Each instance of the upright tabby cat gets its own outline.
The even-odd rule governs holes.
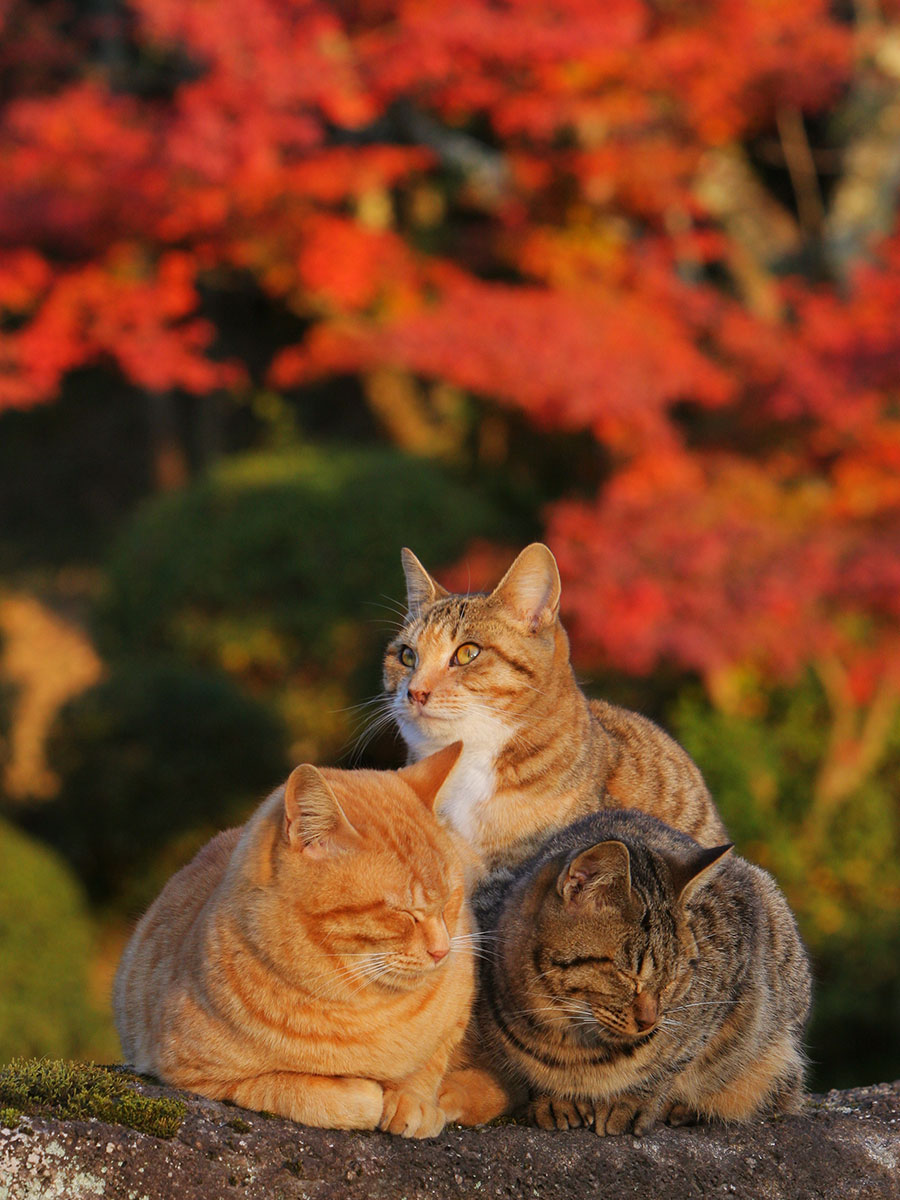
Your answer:
[[[490,595],[451,595],[436,582],[408,549],[402,552],[408,592],[408,617],[386,651],[383,674],[390,707],[414,760],[460,738],[464,743],[463,757],[441,798],[442,812],[491,867],[523,860],[553,831],[600,807],[642,809],[709,846],[726,841],[725,830],[698,769],[684,750],[649,719],[600,700],[589,701],[577,685],[570,662],[568,638],[558,616],[561,587],[555,559],[547,547],[537,542],[523,550]]]
[[[457,744],[398,772],[320,770],[301,765],[243,827],[221,833],[172,878],[136,928],[119,965],[114,996],[116,1022],[126,1059],[139,1071],[151,1073],[176,1086],[323,1127],[383,1129],[415,1138],[436,1135],[445,1123],[435,1097],[450,1054],[462,1037],[471,1008],[474,981],[463,859],[470,849],[433,817],[432,807],[461,750]]]
[[[804,1062],[801,1041],[810,1001],[810,972],[793,917],[772,879],[760,869],[728,854],[729,844],[708,849],[641,812],[592,813],[558,834],[524,866],[500,871],[482,884],[473,901],[491,955],[483,962],[480,994],[469,1048],[473,1061],[492,1065],[450,1072],[440,1098],[448,1119],[479,1124],[530,1096],[532,1115],[543,1128],[589,1125],[599,1134],[643,1133],[659,1118],[677,1124],[700,1118],[744,1119],[762,1111],[793,1111],[801,1097]]]

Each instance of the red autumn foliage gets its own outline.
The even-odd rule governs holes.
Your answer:
[[[278,387],[387,364],[521,411],[541,429],[584,432],[605,450],[593,498],[564,497],[546,511],[547,534],[563,568],[567,614],[582,659],[647,672],[665,660],[709,676],[740,663],[783,677],[822,655],[838,656],[867,680],[896,670],[900,545],[900,239],[874,226],[851,273],[767,260],[748,232],[741,198],[720,173],[756,146],[783,148],[772,206],[791,188],[815,211],[818,166],[803,139],[806,128],[893,69],[878,47],[900,36],[900,11],[885,5],[880,23],[855,26],[824,0],[719,0],[673,4],[628,0],[220,0],[214,12],[199,0],[138,0],[103,29],[63,19],[62,10],[15,0],[5,6],[0,121],[0,408],[52,401],[73,368],[105,361],[143,389],[196,392],[245,387],[253,371],[217,344],[215,319],[203,302],[223,278],[242,277],[309,323],[305,339],[275,355],[266,381]],[[824,245],[823,226],[805,229],[807,248]],[[759,302],[752,282],[764,276],[766,302]]]

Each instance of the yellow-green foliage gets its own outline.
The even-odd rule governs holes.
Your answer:
[[[52,1116],[59,1119],[80,1120],[95,1118],[107,1123],[123,1125],[160,1138],[171,1138],[179,1129],[186,1112],[183,1101],[144,1096],[133,1087],[134,1077],[96,1064],[42,1059],[15,1059],[0,1071],[0,1104],[3,1118],[20,1113]]]
[[[165,880],[155,868],[166,847],[197,830],[200,839],[185,844],[186,858],[217,830],[244,820],[249,810],[288,774],[289,764],[284,747],[284,730],[276,715],[225,677],[161,659],[117,663],[102,682],[70,701],[58,714],[48,742],[48,758],[63,782],[58,796],[36,808],[30,818],[32,830],[54,846],[76,868],[93,901],[119,904],[130,914],[145,907]]]
[[[739,852],[771,871],[785,892],[813,957],[816,985],[810,1047],[816,1086],[839,1086],[896,1076],[900,1069],[900,1032],[895,1015],[900,1009],[900,814],[896,801],[900,762],[900,726],[887,732],[880,758],[843,796],[824,805],[820,785],[822,765],[828,751],[832,715],[816,679],[810,675],[792,687],[759,692],[745,711],[727,713],[716,709],[697,692],[683,691],[671,714],[670,726],[701,767]],[[852,1029],[852,1055],[848,1055],[847,1031]]]
[[[87,1001],[87,968],[93,935],[80,888],[56,854],[0,819],[0,1063],[17,1054],[81,1054],[90,1045],[98,1019]]]

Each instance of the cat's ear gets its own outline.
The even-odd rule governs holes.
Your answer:
[[[304,764],[296,768],[291,774],[285,786],[284,805],[284,825],[285,835],[291,846],[312,858],[324,858],[343,849],[349,849],[360,840],[360,836],[347,817],[323,774],[312,764]]]
[[[407,586],[407,606],[409,614],[414,617],[418,617],[423,608],[451,594],[434,580],[410,549],[404,547],[401,551],[401,558]]]
[[[399,770],[398,774],[418,795],[428,809],[434,810],[438,795],[458,760],[463,748],[463,741],[457,741],[412,765]]]
[[[698,848],[685,856],[677,857],[670,855],[665,856],[672,880],[676,898],[682,903],[686,901],[700,883],[707,880],[715,867],[733,847],[732,842],[711,848]]]
[[[599,906],[606,904],[626,905],[631,895],[630,857],[627,847],[620,841],[607,841],[596,844],[581,852],[570,861],[560,874],[557,881],[557,889],[567,906],[581,905],[586,902]]]
[[[561,583],[556,560],[547,546],[541,543],[534,543],[523,549],[492,593],[492,598],[499,598],[508,609],[533,632],[537,632],[553,623],[558,615],[561,592]]]

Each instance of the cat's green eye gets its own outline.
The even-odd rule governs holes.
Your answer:
[[[481,651],[481,647],[474,643],[464,643],[456,649],[451,659],[451,665],[462,666],[467,665],[475,659]]]
[[[416,667],[417,657],[413,649],[408,646],[404,646],[400,648],[399,656],[400,662],[406,667],[411,669]]]

